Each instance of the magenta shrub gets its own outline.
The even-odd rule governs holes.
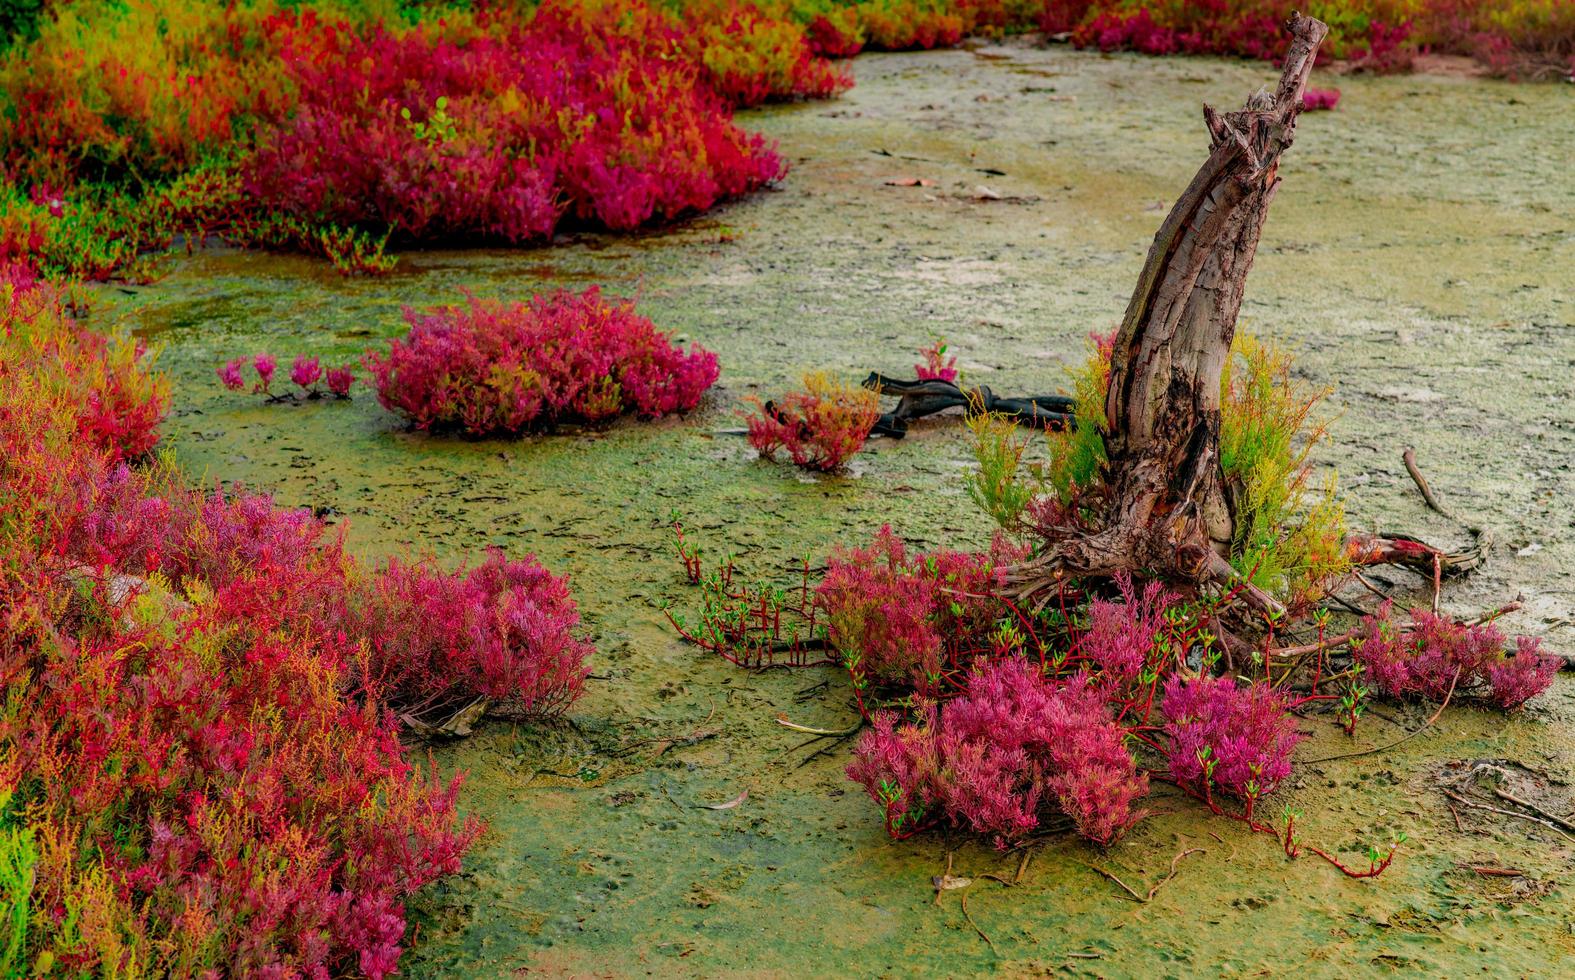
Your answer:
[[[1081,676],[1066,684],[1049,681],[1027,660],[1009,656],[981,667],[970,677],[966,692],[939,708],[925,701],[917,723],[902,723],[891,712],[876,713],[873,730],[861,739],[848,772],[885,811],[888,831],[900,837],[932,823],[947,822],[1007,841],[1037,828],[1043,810],[1052,803],[1071,818],[1082,836],[1107,845],[1144,815],[1133,807],[1147,793],[1147,783],[1124,744],[1124,732],[1110,720],[1099,693]]]
[[[918,380],[936,380],[955,382],[958,376],[957,361],[956,355],[946,358],[948,348],[943,340],[936,340],[932,345],[919,351],[923,361],[914,365]]]
[[[1304,111],[1314,111],[1331,110],[1336,107],[1341,97],[1341,92],[1337,89],[1321,89],[1309,87],[1304,92],[1302,107]]]
[[[1560,658],[1540,653],[1541,639],[1522,636],[1517,638],[1516,651],[1487,669],[1489,696],[1493,703],[1504,710],[1515,710],[1537,695],[1548,689],[1561,666]]]
[[[331,393],[341,399],[349,397],[349,393],[355,379],[354,373],[351,367],[347,365],[340,367],[328,369],[325,374],[325,381]]]
[[[1264,682],[1239,686],[1232,678],[1204,676],[1187,680],[1173,674],[1165,684],[1161,711],[1165,718],[1164,732],[1168,739],[1167,754],[1170,774],[1181,784],[1210,799],[1217,790],[1245,801],[1250,814],[1258,799],[1273,792],[1290,773],[1292,752],[1301,738],[1281,696]]]
[[[127,416],[106,430],[124,433],[162,412],[165,395],[130,350],[85,341],[79,328],[57,314],[32,324],[17,317],[41,310],[0,309],[0,494],[6,502],[0,545],[0,678],[9,709],[0,713],[0,783],[36,847],[25,870],[29,976],[387,976],[396,971],[406,932],[404,900],[427,883],[456,871],[482,826],[456,813],[457,778],[443,778],[408,757],[391,704],[365,669],[372,638],[385,636],[389,624],[360,616],[355,573],[335,536],[307,511],[282,509],[262,495],[193,493],[165,467],[131,468],[123,443],[92,438],[80,425],[84,390],[117,394],[97,400],[96,413],[125,403]],[[492,595],[523,588],[538,606],[501,598],[497,613],[516,634],[547,637],[575,622],[561,584],[499,559],[489,562]],[[494,690],[485,672],[462,681]]]
[[[241,369],[245,363],[245,358],[237,358],[225,363],[217,371],[218,376],[224,386],[228,389],[237,391],[243,389],[245,384]]]
[[[427,563],[410,564],[391,560],[375,574],[354,620],[370,645],[370,672],[377,687],[389,690],[400,706],[418,710],[480,695],[494,701],[494,709],[517,715],[550,715],[563,712],[582,692],[591,646],[572,635],[580,617],[566,578],[552,576],[532,556],[512,561],[494,548],[479,567],[449,573]]]
[[[1385,602],[1377,614],[1363,619],[1364,633],[1353,646],[1355,656],[1381,692],[1394,697],[1420,697],[1439,702],[1452,692],[1465,693],[1474,687],[1488,684],[1496,697],[1500,689],[1492,686],[1492,672],[1497,668],[1506,707],[1517,706],[1550,685],[1552,672],[1544,669],[1536,641],[1523,639],[1514,658],[1505,662],[1505,636],[1491,624],[1467,626],[1424,610],[1412,610],[1412,623],[1404,627],[1394,621],[1392,603]]]
[[[255,355],[252,362],[259,379],[259,386],[257,390],[267,393],[270,389],[276,368],[276,361],[274,357],[265,353]]]
[[[411,328],[406,338],[394,340],[385,356],[370,352],[364,360],[382,404],[424,430],[461,430],[474,435],[515,434],[568,422],[597,423],[627,412],[650,418],[692,409],[719,374],[715,355],[695,345],[686,353],[625,301],[605,300],[596,286],[581,293],[559,292],[534,298],[529,304],[470,298],[468,306],[404,311]]]
[[[971,656],[989,650],[984,634],[1007,611],[994,596],[1004,567],[1027,553],[999,534],[986,554],[945,550],[910,556],[903,541],[886,525],[867,548],[833,550],[816,601],[824,612],[831,644],[858,673],[882,684],[905,685],[932,696],[939,693],[948,675],[967,668]]]
[[[282,59],[299,102],[292,117],[260,132],[257,152],[244,165],[247,192],[266,210],[315,224],[392,229],[400,240],[476,237],[514,243],[548,239],[565,216],[619,230],[708,208],[719,200],[757,189],[781,176],[785,165],[761,136],[746,134],[733,123],[730,109],[683,53],[684,39],[676,25],[643,6],[596,10],[548,0],[529,19],[488,12],[479,15],[481,30],[446,31],[440,19],[396,32],[377,25],[360,34],[328,22],[281,35]],[[620,24],[624,12],[641,23]]]
[[[349,397],[349,391],[354,381],[354,373],[349,365],[324,370],[318,358],[300,354],[293,359],[289,375],[291,382],[301,389],[301,394],[288,393],[274,396],[270,390],[277,363],[274,357],[265,353],[259,353],[250,359],[259,381],[252,389],[253,394],[266,394],[269,401],[278,402],[296,401],[301,399],[314,400],[324,396],[316,386],[319,381],[324,381],[333,396],[344,399]],[[243,370],[249,359],[241,356],[226,362],[216,369],[217,376],[225,388],[235,392],[246,389]]]
[[[309,394],[313,391],[313,387],[322,376],[322,370],[318,358],[303,355],[297,355],[292,365],[290,376],[292,382]]]
[[[1124,601],[1116,602],[1096,598],[1089,603],[1089,624],[1076,649],[1097,671],[1094,676],[1100,686],[1113,691],[1136,682],[1153,657],[1157,645],[1167,631],[1166,613],[1179,598],[1156,581],[1147,583],[1139,594],[1134,587],[1129,575],[1121,574],[1116,579]]]
[[[875,392],[862,388],[853,388],[832,379],[824,373],[814,372],[803,375],[803,389],[787,392],[775,401],[762,402],[753,397],[754,411],[745,415],[748,442],[763,458],[775,459],[779,452],[785,452],[796,466],[822,472],[834,472],[842,469],[846,461],[862,449],[880,416],[879,397]]]

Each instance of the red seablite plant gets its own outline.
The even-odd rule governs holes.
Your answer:
[[[331,393],[341,399],[348,398],[350,389],[354,382],[356,376],[349,365],[327,369],[325,376],[325,381]]]
[[[217,369],[218,377],[225,388],[237,391],[243,389],[245,384],[242,372],[242,368],[245,362],[245,358],[237,358],[227,362]]]
[[[292,365],[290,376],[292,382],[305,391],[311,393],[315,384],[322,378],[322,370],[318,358],[311,357],[301,354],[296,357]]]
[[[923,361],[915,365],[916,377],[920,380],[936,380],[955,382],[958,376],[957,361],[956,355],[946,359],[948,348],[943,340],[936,340],[932,345],[919,351]]]
[[[997,534],[988,553],[980,554],[945,550],[910,556],[903,541],[886,525],[867,548],[832,551],[824,579],[816,590],[816,604],[823,613],[831,645],[839,651],[858,684],[866,678],[880,684],[906,685],[931,698],[952,691],[974,655],[990,650],[986,633],[1007,610],[993,596],[1000,587],[1002,570],[1027,552]]]
[[[862,448],[880,415],[878,395],[872,391],[848,387],[818,372],[803,375],[803,391],[789,392],[778,401],[761,403],[758,399],[751,399],[755,406],[754,413],[746,416],[748,442],[764,457],[773,459],[778,451],[786,451],[794,464],[806,469],[831,472],[841,469],[848,459]]]
[[[1557,657],[1544,655],[1540,652],[1541,638],[1522,636],[1517,638],[1516,651],[1488,668],[1487,675],[1491,699],[1495,705],[1507,711],[1515,710],[1548,688],[1562,665]]]
[[[1096,843],[1108,844],[1144,815],[1134,805],[1147,793],[1147,782],[1124,745],[1124,732],[1111,721],[1099,693],[1081,676],[1064,683],[1045,679],[1037,668],[1022,658],[1006,657],[981,667],[970,677],[967,692],[937,708],[933,702],[923,702],[917,723],[902,723],[890,712],[876,713],[873,730],[863,736],[847,771],[885,811],[888,831],[902,837],[932,823],[951,823],[1007,841],[1038,827],[1042,811],[1052,803],[1073,820],[1080,834]]]
[[[429,239],[462,235],[517,242],[548,239],[564,214],[619,230],[709,207],[720,199],[752,191],[782,176],[783,162],[761,137],[738,130],[721,98],[699,79],[693,63],[672,53],[682,49],[683,35],[662,14],[639,3],[584,7],[548,0],[528,20],[484,12],[472,37],[454,38],[441,22],[426,22],[397,33],[384,29],[291,34],[282,55],[301,103],[292,118],[260,136],[258,152],[246,165],[248,190],[266,207],[297,219],[394,229],[404,238]]]
[[[269,401],[290,401],[303,397],[312,401],[323,396],[315,386],[320,380],[325,382],[331,394],[340,399],[349,398],[349,390],[354,381],[354,373],[349,365],[323,370],[319,358],[300,354],[294,358],[290,372],[290,381],[303,390],[301,395],[269,395]],[[243,370],[249,359],[241,356],[226,362],[215,371],[224,388],[235,391],[245,390]],[[269,394],[277,362],[271,355],[260,353],[250,359],[259,379],[252,393]]]
[[[1161,711],[1165,718],[1164,732],[1168,739],[1166,753],[1172,778],[1207,800],[1218,790],[1243,801],[1250,818],[1258,800],[1274,791],[1290,773],[1292,752],[1301,737],[1281,695],[1262,682],[1239,686],[1232,678],[1203,676],[1189,679],[1174,674],[1165,684]]]
[[[513,434],[569,422],[598,423],[628,412],[651,418],[692,409],[719,374],[715,355],[695,345],[686,353],[625,301],[603,299],[597,286],[578,294],[564,291],[534,298],[529,305],[471,298],[468,307],[440,307],[424,312],[404,311],[412,329],[406,337],[392,342],[386,356],[369,352],[364,361],[384,407],[404,415],[419,429],[462,430],[474,435]]]
[[[1305,90],[1302,105],[1304,111],[1332,110],[1336,107],[1341,97],[1341,92],[1337,89],[1321,89],[1309,87]]]
[[[1076,650],[1095,671],[1095,678],[1100,687],[1116,692],[1138,681],[1154,652],[1157,640],[1167,634],[1167,615],[1178,597],[1158,582],[1148,582],[1139,593],[1133,585],[1130,576],[1124,575],[1116,577],[1123,601],[1115,602],[1096,597],[1089,603],[1089,626],[1078,642]]]
[[[67,313],[67,296],[59,287],[39,282],[29,267],[0,261],[0,317],[4,330],[0,337],[8,349],[8,358],[0,361],[0,378],[11,377],[16,383],[36,372],[40,383],[71,389],[75,433],[116,460],[144,458],[156,447],[159,437],[157,428],[170,407],[168,380],[151,373],[146,349],[139,341],[108,337],[83,328]]]
[[[276,367],[276,361],[274,357],[265,353],[260,353],[254,356],[252,363],[259,379],[258,387],[254,390],[263,393],[269,392]]]
[[[37,286],[0,289],[0,497],[8,501],[0,530],[0,678],[10,709],[0,716],[0,791],[14,803],[7,820],[24,822],[35,842],[25,959],[75,976],[120,974],[285,976],[388,975],[396,971],[405,932],[404,897],[458,867],[481,827],[455,814],[459,778],[443,779],[408,761],[390,705],[425,697],[432,672],[447,653],[406,639],[400,664],[386,652],[374,671],[372,637],[387,637],[386,623],[371,624],[340,544],[310,512],[279,509],[266,497],[193,493],[166,469],[132,470],[119,441],[83,438],[77,377],[100,377],[118,367],[55,356],[82,333],[57,307],[32,303]],[[494,558],[463,581],[494,576],[481,586],[520,649],[545,638],[567,657],[562,631],[574,623],[572,601],[537,565]],[[161,394],[133,361],[124,385],[161,411]],[[392,623],[418,619],[387,590],[377,596]],[[488,693],[498,690],[497,676],[481,670],[455,681]],[[116,348],[105,342],[70,349],[112,360]]]
[[[425,563],[412,564],[390,561],[374,578],[360,611],[358,633],[370,637],[371,651],[368,668],[381,685],[397,692],[403,706],[419,709],[460,698],[486,697],[511,714],[558,714],[581,695],[591,646],[572,635],[580,617],[565,578],[552,576],[532,557],[511,561],[494,548],[480,566],[450,574]]]
[[[1548,688],[1558,667],[1558,659],[1542,656],[1538,639],[1519,638],[1515,655],[1505,658],[1505,636],[1492,624],[1464,625],[1423,609],[1411,611],[1412,623],[1404,629],[1393,621],[1393,603],[1385,602],[1377,614],[1363,619],[1363,635],[1353,642],[1354,656],[1382,692],[1394,697],[1420,697],[1440,702],[1453,693],[1485,686],[1490,699],[1503,708],[1514,709]]]

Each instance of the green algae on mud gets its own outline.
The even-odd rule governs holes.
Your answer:
[[[1207,147],[1198,102],[1233,103],[1274,75],[1268,65],[1096,55],[1018,45],[858,58],[858,87],[838,102],[779,107],[743,117],[778,139],[796,168],[780,188],[659,234],[568,238],[550,250],[409,253],[389,279],[345,281],[314,260],[203,251],[133,297],[106,290],[106,311],[159,343],[177,391],[168,440],[195,479],[240,481],[348,522],[351,547],[368,556],[421,548],[455,561],[489,543],[536,554],[572,580],[599,651],[589,692],[564,723],[543,728],[489,723],[469,739],[434,747],[440,764],[470,771],[463,805],[491,824],[463,872],[417,899],[410,976],[483,976],[519,969],[572,974],[883,974],[1062,971],[1116,976],[1299,971],[1320,977],[1380,966],[1429,972],[1552,973],[1571,954],[1570,843],[1537,826],[1452,816],[1434,782],[1449,760],[1507,757],[1575,778],[1568,681],[1516,718],[1452,706],[1439,727],[1384,755],[1301,767],[1278,799],[1303,811],[1304,837],[1352,857],[1405,831],[1410,839],[1392,869],[1374,882],[1350,882],[1311,857],[1290,863],[1270,841],[1157,788],[1151,817],[1106,854],[1065,838],[1047,843],[1017,888],[976,879],[968,909],[993,948],[969,926],[952,891],[936,907],[930,883],[955,847],[955,874],[1015,870],[1017,859],[961,837],[886,841],[876,808],[840,773],[848,745],[810,744],[774,719],[837,730],[856,717],[843,678],[828,670],[743,672],[678,643],[659,607],[690,602],[665,524],[674,510],[711,555],[737,554],[742,571],[788,583],[793,564],[839,543],[862,543],[886,520],[918,545],[982,546],[990,527],[961,491],[967,444],[956,422],[928,421],[901,443],[875,441],[848,478],[814,478],[758,461],[732,429],[745,394],[776,392],[807,369],[902,372],[933,335],[945,335],[971,378],[1004,392],[1055,390],[1087,333],[1116,325],[1155,226]],[[1569,91],[1459,78],[1343,78],[1340,110],[1304,117],[1250,282],[1242,318],[1258,335],[1293,346],[1309,379],[1334,385],[1341,414],[1321,463],[1338,466],[1354,523],[1458,542],[1464,530],[1424,510],[1399,461],[1408,444],[1452,509],[1495,530],[1499,542],[1487,571],[1445,594],[1452,609],[1469,614],[1522,594],[1526,605],[1508,624],[1567,649],[1575,584],[1574,304],[1568,270],[1575,197]],[[403,329],[399,306],[455,302],[462,288],[510,297],[591,280],[638,299],[646,316],[720,353],[723,381],[691,417],[508,442],[435,439],[403,432],[363,388],[354,402],[269,406],[219,389],[212,372],[223,359],[261,349],[341,361]],[[1380,705],[1351,742],[1322,717],[1305,720],[1304,759],[1382,743],[1421,724],[1427,708]],[[1185,847],[1203,848],[1142,908],[1087,866],[1099,863],[1136,887],[1158,881]],[[1457,865],[1494,864],[1527,872],[1516,886]],[[926,177],[935,187],[887,186],[899,177]]]

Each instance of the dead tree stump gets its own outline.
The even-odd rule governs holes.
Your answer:
[[[1222,115],[1206,105],[1202,114],[1211,137],[1211,152],[1156,234],[1115,342],[1106,407],[1106,504],[1095,526],[1054,535],[1038,555],[1008,572],[1020,598],[1044,600],[1063,576],[1108,576],[1126,569],[1185,583],[1234,582],[1252,603],[1269,612],[1281,609],[1275,599],[1239,580],[1227,559],[1235,520],[1219,459],[1221,373],[1232,344],[1245,283],[1278,181],[1279,156],[1290,146],[1315,55],[1329,28],[1322,22],[1296,13],[1285,25],[1292,37],[1276,92],[1251,95],[1243,109]]]

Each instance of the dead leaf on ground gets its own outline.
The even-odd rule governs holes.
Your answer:
[[[886,186],[905,187],[931,187],[935,186],[935,181],[927,178],[907,177],[899,177],[884,181]]]

